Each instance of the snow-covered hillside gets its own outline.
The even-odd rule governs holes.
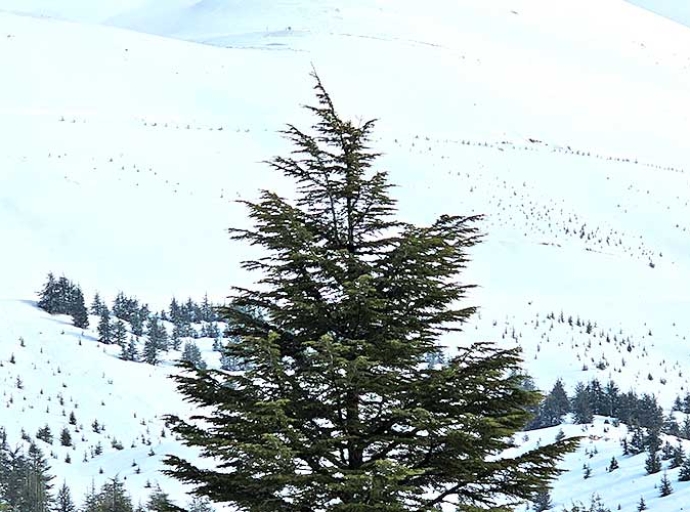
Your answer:
[[[232,200],[255,197],[260,187],[286,189],[261,161],[288,149],[276,132],[286,123],[309,122],[300,105],[311,101],[310,69],[313,63],[343,113],[354,118],[379,118],[376,144],[395,184],[403,218],[422,223],[441,213],[485,213],[486,242],[476,249],[466,279],[480,285],[470,299],[482,309],[459,343],[492,338],[523,346],[528,370],[545,390],[561,375],[571,390],[577,381],[613,378],[621,388],[655,393],[665,407],[690,388],[686,369],[690,354],[690,161],[687,146],[690,121],[690,29],[619,0],[586,0],[556,3],[546,0],[434,0],[423,8],[408,0],[307,1],[161,0],[99,1],[1,0],[0,5],[0,136],[0,237],[3,249],[0,301],[0,359],[17,356],[16,368],[4,363],[3,391],[14,396],[12,418],[0,417],[0,425],[42,424],[62,410],[47,403],[48,397],[79,401],[85,429],[96,416],[122,429],[116,434],[125,444],[142,433],[141,416],[158,443],[158,415],[180,406],[164,369],[121,362],[85,335],[78,347],[79,332],[20,301],[33,299],[47,272],[64,273],[90,293],[132,292],[160,310],[172,295],[223,298],[231,286],[249,279],[237,266],[250,249],[229,242],[225,228],[245,223],[245,212]],[[611,477],[587,479],[587,488],[570,484],[581,477],[581,462],[572,457],[554,496],[564,504],[586,491],[599,492],[606,503],[633,507],[641,491],[626,498],[613,489]],[[87,485],[101,464],[121,471],[104,459],[70,465],[54,462],[55,472]],[[143,452],[105,453],[130,468],[135,456],[143,472],[127,481],[146,479],[143,459],[153,472],[156,458],[145,458]],[[552,320],[562,313],[584,321],[581,327]],[[679,510],[669,501],[658,501],[653,510]],[[628,476],[645,470],[630,458]],[[84,450],[99,439],[87,431]],[[14,387],[20,372],[26,385],[21,392]],[[156,455],[178,448],[165,443]],[[681,485],[674,496],[690,495]]]

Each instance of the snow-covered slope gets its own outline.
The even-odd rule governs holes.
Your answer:
[[[83,331],[72,326],[70,317],[52,316],[37,309],[32,301],[13,301],[1,300],[0,306],[0,394],[3,403],[0,424],[6,430],[10,447],[19,446],[22,432],[34,439],[47,458],[59,486],[64,481],[68,482],[76,501],[80,503],[93,481],[97,489],[111,478],[117,476],[124,482],[135,503],[146,502],[152,486],[158,484],[180,504],[188,502],[184,487],[159,473],[162,458],[168,453],[190,455],[190,451],[173,439],[163,420],[163,414],[181,414],[188,410],[166,376],[174,369],[168,363],[157,366],[122,361],[118,357],[119,347],[98,345],[94,331]],[[53,436],[52,444],[36,439],[37,430],[47,424]],[[71,446],[63,446],[59,438],[63,427],[71,434]],[[211,361],[211,339],[200,343]],[[74,415],[77,423],[69,424],[70,413]],[[96,325],[98,317],[91,317],[91,324]],[[94,421],[100,426],[95,430]]]
[[[222,298],[230,286],[249,279],[237,267],[249,249],[228,242],[225,228],[245,222],[244,213],[232,200],[255,197],[259,187],[288,189],[260,162],[288,148],[275,132],[287,122],[308,123],[300,104],[311,101],[309,72],[313,63],[345,115],[380,118],[375,145],[385,153],[380,165],[390,170],[404,218],[422,223],[441,213],[485,213],[486,242],[476,250],[466,279],[480,285],[470,300],[483,308],[462,340],[450,339],[449,344],[496,338],[523,346],[528,369],[545,389],[562,375],[571,388],[579,380],[614,378],[622,389],[655,392],[665,406],[688,387],[686,337],[690,335],[690,166],[687,144],[690,122],[690,30],[619,0],[586,0],[572,2],[497,0],[433,1],[420,13],[419,2],[360,0],[354,2],[175,0],[82,1],[2,0],[0,8],[0,56],[4,77],[0,84],[0,235],[4,263],[0,275],[0,358],[17,350],[17,364],[37,364],[38,380],[51,385],[54,368],[34,352],[30,363],[19,358],[18,335],[31,347],[50,343],[39,333],[55,319],[37,319],[37,333],[15,319],[39,314],[17,299],[31,299],[48,272],[64,273],[89,292],[97,289],[111,298],[121,288],[161,309],[172,295]],[[116,361],[87,339],[84,343],[99,359],[91,381],[124,365],[157,375],[161,385],[138,387],[139,393],[172,393],[159,370]],[[593,332],[546,318],[561,313],[596,324]],[[66,353],[62,371],[78,374],[82,347]],[[611,494],[611,479],[590,479],[587,488]],[[95,396],[107,396],[108,377],[102,378]],[[112,410],[133,411],[122,399]],[[56,463],[56,471],[83,471]],[[568,502],[567,484],[557,498]],[[178,407],[172,397],[160,407]]]
[[[627,0],[631,3],[648,10],[656,14],[660,15],[684,25],[690,28],[690,3],[674,0]]]

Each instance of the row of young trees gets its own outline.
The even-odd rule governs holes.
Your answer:
[[[184,337],[222,337],[222,332],[216,323],[219,318],[216,306],[211,303],[206,294],[200,305],[190,298],[182,304],[173,298],[168,309],[155,313],[151,311],[148,304],[142,303],[136,298],[128,296],[121,292],[117,294],[110,308],[101,298],[99,293],[95,294],[89,308],[87,310],[81,288],[64,276],[57,278],[50,272],[39,296],[38,307],[51,314],[63,314],[72,316],[74,325],[80,328],[89,328],[89,314],[100,317],[99,328],[99,336],[102,342],[107,343],[120,342],[116,335],[124,333],[124,322],[128,322],[133,336],[144,336],[145,330],[151,333],[151,325],[166,321],[173,323],[172,339],[178,339]],[[193,328],[193,324],[202,324],[200,332]]]
[[[577,383],[573,396],[568,396],[561,379],[557,380],[553,387],[535,411],[535,416],[526,429],[535,429],[560,425],[567,414],[572,413],[575,423],[592,423],[594,414],[615,418],[619,421],[631,425],[636,425],[658,431],[666,429],[667,433],[678,435],[682,429],[672,418],[664,418],[663,410],[654,396],[650,394],[639,395],[633,391],[622,393],[614,381],[610,380],[606,385],[603,385],[595,378],[587,383]],[[687,422],[688,434],[690,434],[690,421]]]

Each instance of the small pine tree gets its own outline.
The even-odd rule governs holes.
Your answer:
[[[83,294],[80,288],[76,286],[73,291],[73,293],[70,308],[70,313],[72,317],[74,326],[83,329],[88,328],[89,324],[88,312],[85,305]]]
[[[193,496],[192,499],[187,508],[188,512],[215,512],[215,510],[211,504],[210,500],[208,498],[200,496]]]
[[[39,428],[36,434],[36,438],[45,442],[52,445],[53,440],[53,436],[50,428],[48,424],[47,424],[40,428]]]
[[[94,297],[90,306],[89,311],[91,315],[101,316],[103,308],[108,308],[101,299],[99,293],[95,293]]]
[[[123,321],[118,318],[114,323],[112,327],[112,341],[121,347],[125,346],[127,336],[127,332],[126,327]]]
[[[662,464],[659,455],[656,450],[655,446],[651,446],[645,463],[645,468],[648,474],[654,474],[660,472],[662,468]]]
[[[195,342],[189,341],[185,343],[183,352],[181,357],[181,361],[189,362],[195,367],[199,369],[206,369],[206,364],[203,359],[200,351]]]
[[[678,480],[682,482],[690,481],[690,457],[686,456],[683,462],[680,467]]]
[[[685,460],[685,455],[681,444],[679,439],[678,446],[674,447],[671,459],[669,464],[669,468],[672,469],[677,468],[682,466]]]
[[[127,345],[122,347],[120,358],[126,361],[138,361],[139,356],[137,346],[137,340],[135,340],[134,336],[131,336],[129,341]]]
[[[639,503],[638,501],[637,511],[640,512],[647,510],[647,506],[645,501],[643,497],[641,497]]]
[[[72,440],[71,435],[68,429],[66,427],[61,430],[60,438],[60,442],[62,446],[71,446],[72,444]]]
[[[151,512],[168,512],[174,507],[167,493],[162,490],[158,484],[157,484],[151,494],[147,503],[147,509]]]
[[[548,488],[537,493],[533,500],[533,512],[544,512],[549,510],[553,508],[553,504],[550,492]]]
[[[107,309],[103,309],[101,313],[100,319],[98,327],[98,334],[99,336],[98,341],[105,344],[111,344],[113,340],[112,335],[112,327],[110,321],[110,314]]]
[[[673,489],[671,483],[665,471],[661,480],[659,489],[660,497],[664,497],[668,496],[673,493]]]
[[[155,341],[150,338],[147,338],[144,343],[143,351],[142,355],[143,361],[147,363],[152,365],[156,365],[160,362],[159,359],[159,349]]]
[[[611,472],[619,468],[619,464],[617,460],[614,455],[614,457],[612,457],[609,465],[607,470],[610,472]]]
[[[75,512],[77,509],[73,501],[70,490],[65,481],[62,485],[59,489],[56,497],[55,504],[54,512]]]
[[[584,464],[583,467],[583,478],[586,479],[590,478],[592,473],[592,470],[590,465],[588,464]]]

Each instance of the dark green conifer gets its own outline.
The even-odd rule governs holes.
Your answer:
[[[525,389],[519,351],[481,342],[455,351],[442,367],[424,364],[430,354],[441,353],[440,334],[458,332],[476,308],[458,306],[469,286],[459,283],[458,276],[468,261],[467,250],[478,242],[477,217],[443,215],[428,226],[415,226],[395,219],[396,208],[386,173],[372,169],[377,155],[368,148],[374,121],[357,126],[340,118],[317,77],[318,107],[308,107],[318,118],[312,134],[290,125],[284,133],[295,147],[292,157],[276,157],[269,165],[297,183],[296,199],[290,201],[273,192],[264,191],[258,203],[245,202],[255,228],[247,230],[231,229],[232,237],[266,249],[266,257],[244,263],[245,268],[262,273],[258,289],[236,289],[230,306],[221,310],[239,343],[228,343],[227,353],[249,364],[246,372],[201,371],[188,364],[188,373],[175,378],[186,399],[211,411],[188,421],[171,415],[168,420],[187,445],[201,447],[205,455],[223,461],[220,470],[202,468],[176,456],[167,456],[168,474],[197,487],[196,493],[249,512],[365,512],[430,512],[447,502],[457,502],[458,509],[479,510],[530,499],[558,474],[557,461],[578,442],[569,438],[507,459],[500,455],[514,444],[511,436],[529,421],[529,409],[540,402],[540,393]],[[258,308],[260,316],[247,313]]]
[[[73,325],[79,328],[84,329],[88,328],[89,324],[88,312],[85,305],[83,294],[79,286],[74,286],[70,307],[70,314],[73,320]]]
[[[107,308],[105,308],[101,311],[101,315],[98,327],[98,334],[99,336],[98,341],[105,344],[111,344],[113,340],[112,335],[112,327],[110,321],[110,314]]]

